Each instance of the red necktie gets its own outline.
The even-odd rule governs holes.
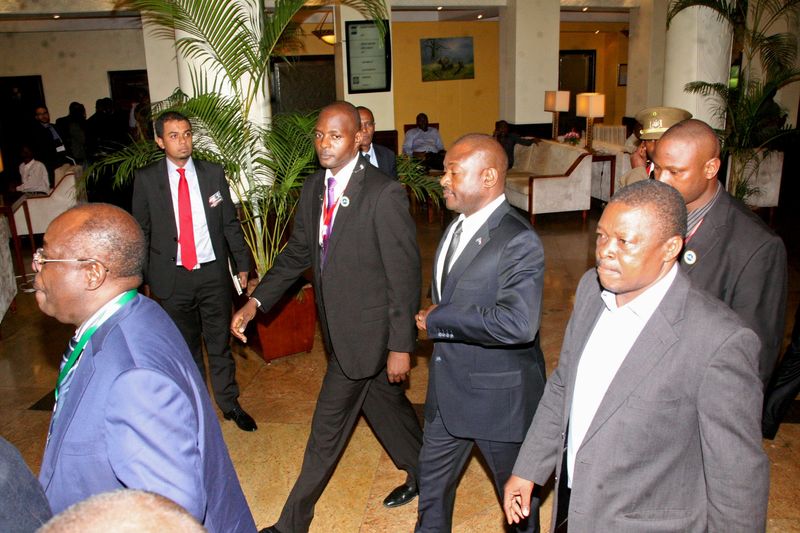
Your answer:
[[[181,256],[182,266],[188,270],[193,270],[197,263],[197,258],[194,238],[190,194],[187,180],[185,174],[185,169],[179,167],[177,170],[180,176],[178,191],[179,229],[179,241],[181,252]]]

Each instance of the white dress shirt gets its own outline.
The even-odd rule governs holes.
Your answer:
[[[378,163],[376,154],[373,147],[374,145],[375,144],[371,143],[368,151],[361,153],[368,157],[370,163],[377,168],[378,168]]]
[[[324,232],[325,202],[327,191],[328,179],[333,176],[336,180],[336,184],[334,188],[334,197],[336,202],[336,206],[330,224],[334,224],[335,218],[340,207],[343,207],[341,201],[343,194],[356,167],[356,164],[361,164],[357,153],[356,156],[349,162],[348,162],[335,176],[330,169],[326,169],[322,197],[323,196],[318,238],[320,246],[322,245],[322,239]]]
[[[27,163],[21,163],[19,168],[22,184],[15,189],[20,192],[29,193],[39,193],[50,194],[49,178],[45,165],[39,161],[33,159]]]
[[[488,219],[492,214],[505,200],[505,194],[501,195],[479,210],[467,217],[463,213],[459,215],[456,221],[452,226],[446,238],[436,265],[437,286],[439,287],[439,297],[441,298],[442,288],[441,283],[445,257],[458,221],[462,221],[462,230],[458,246],[452,256],[450,265],[447,266],[448,273],[470,241],[478,230]]]
[[[444,150],[444,147],[439,132],[436,128],[429,127],[426,131],[419,128],[414,128],[406,132],[403,147],[403,152],[410,155],[415,152],[431,152],[435,153]]]
[[[600,294],[606,306],[590,335],[579,361],[570,411],[567,450],[568,485],[571,489],[577,452],[611,383],[630,350],[673,282],[677,273],[677,262],[664,277],[623,307],[617,307],[615,294],[605,290]]]
[[[198,265],[216,260],[209,233],[203,201],[209,201],[203,198],[192,158],[190,158],[184,166],[187,183],[189,188],[194,236]],[[180,176],[177,171],[178,167],[171,161],[166,159],[171,196],[175,219],[176,227],[180,232],[180,218],[178,204],[178,191]],[[180,244],[177,247],[176,264],[182,266]]]

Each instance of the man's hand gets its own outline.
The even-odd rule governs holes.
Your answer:
[[[389,351],[387,361],[387,369],[388,381],[391,383],[401,383],[408,377],[410,370],[410,353],[406,352],[401,352]]]
[[[255,299],[250,299],[241,309],[234,314],[231,321],[230,330],[235,337],[246,343],[247,339],[244,333],[248,323],[254,318],[257,311],[258,304]]]
[[[534,487],[534,483],[519,477],[515,475],[511,475],[504,488],[504,496],[503,507],[507,518],[508,524],[517,523],[526,518],[530,515],[530,505],[531,495]]]
[[[240,288],[244,291],[248,290],[247,289],[248,276],[248,272],[239,272],[237,275],[238,277]]]
[[[415,319],[416,327],[421,331],[427,331],[427,323],[426,325],[427,316],[439,305],[433,304],[426,309],[422,309],[415,315]]]

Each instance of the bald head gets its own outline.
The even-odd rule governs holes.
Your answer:
[[[141,283],[145,252],[145,244],[141,228],[134,218],[125,211],[113,205],[100,203],[91,203],[77,206],[67,211],[58,217],[51,223],[51,227],[62,224],[66,230],[63,234],[66,244],[77,256],[95,258],[102,262],[109,271],[108,276],[109,280],[130,280],[134,288]]]
[[[660,139],[663,140],[677,139],[687,141],[693,141],[696,146],[696,150],[702,153],[707,159],[718,158],[720,154],[720,147],[719,138],[711,127],[703,121],[696,119],[688,119],[680,122],[669,128]]]
[[[154,493],[138,490],[127,490],[123,489],[93,496],[68,508],[54,517],[38,530],[37,533],[158,533],[166,531],[188,533],[202,533],[207,531],[200,523],[185,510],[171,500]]]
[[[507,166],[507,157],[501,145],[491,136],[479,134],[469,134],[457,140],[447,153],[444,160],[445,173],[440,180],[443,190],[443,196],[448,209],[470,216],[493,201],[503,193]]]
[[[688,211],[691,212],[707,204],[714,196],[719,186],[717,176],[721,163],[719,158],[720,150],[718,138],[712,129],[704,122],[694,119],[689,119],[678,123],[665,132],[656,146],[653,156],[656,178],[678,190],[684,199]]]
[[[469,151],[481,160],[486,167],[497,169],[499,176],[497,185],[501,191],[503,190],[508,163],[507,155],[504,149],[494,137],[483,134],[467,134],[458,139],[453,146],[453,149],[461,143],[465,143]]]

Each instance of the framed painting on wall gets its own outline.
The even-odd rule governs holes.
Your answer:
[[[422,82],[467,79],[474,79],[474,54],[472,37],[457,37],[453,38],[428,38],[420,40]]]

